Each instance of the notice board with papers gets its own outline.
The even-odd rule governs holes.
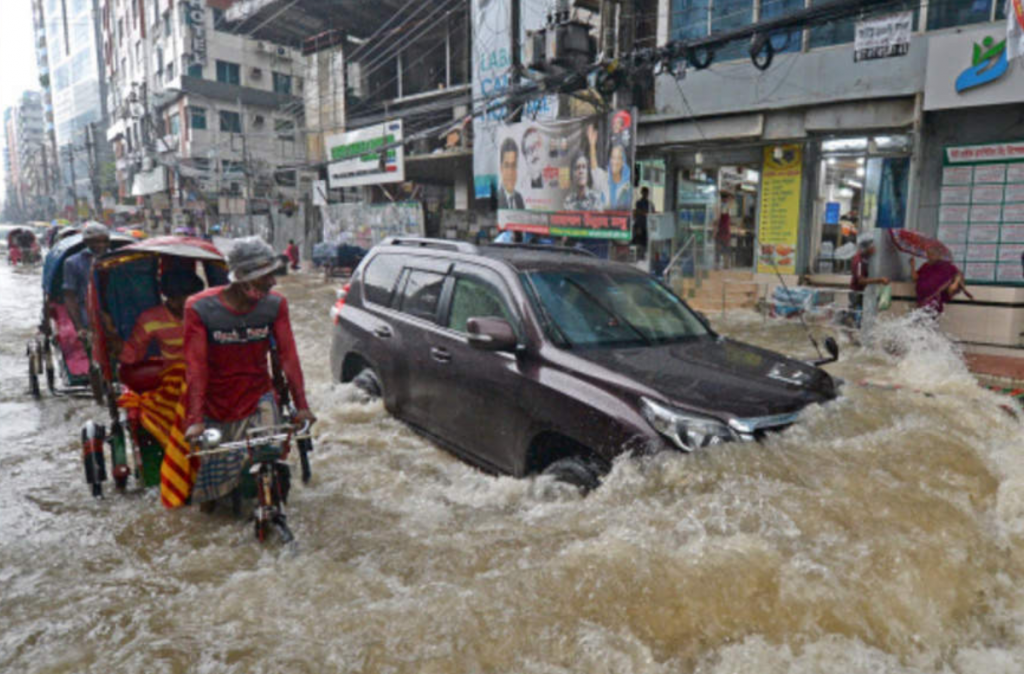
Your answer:
[[[938,237],[952,252],[954,262],[963,272],[967,282],[1007,285],[1024,285],[1024,155],[1024,141],[964,146],[949,146],[945,148],[939,215]]]

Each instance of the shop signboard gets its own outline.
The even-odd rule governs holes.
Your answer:
[[[630,219],[634,201],[632,175],[635,153],[635,111],[619,110],[607,114],[569,120],[520,122],[500,128],[498,150],[493,159],[500,181],[497,185],[499,229],[526,232],[545,236],[605,239],[627,241],[631,238]]]
[[[329,156],[328,173],[330,189],[345,187],[400,182],[405,181],[404,164],[404,149],[400,143],[403,138],[402,119],[338,134],[327,135],[325,139],[326,150]],[[384,151],[384,161],[382,166],[380,147],[399,144]]]
[[[1024,61],[1011,59],[1006,33],[989,27],[929,37],[928,60],[926,75],[924,106],[926,110],[935,110],[1017,103],[1024,103]]]
[[[913,12],[901,12],[857,22],[855,31],[854,62],[877,59],[904,56],[909,53],[913,24]]]
[[[205,2],[194,0],[190,3],[186,2],[182,6],[186,21],[191,31],[191,47],[190,51],[191,63],[205,65],[207,60],[207,41],[205,25]]]
[[[758,273],[773,273],[796,274],[797,245],[799,230],[803,159],[801,145],[786,145],[764,148],[764,156],[758,231],[760,250],[758,258]]]
[[[948,146],[944,148],[944,162],[939,214],[938,238],[949,247],[954,257],[953,261],[963,270],[966,280],[972,283],[994,283],[1004,285],[1024,285],[1021,257],[1024,252],[1024,139],[1023,141],[963,146]]]

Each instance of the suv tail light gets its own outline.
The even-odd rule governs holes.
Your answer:
[[[346,284],[337,291],[337,299],[330,311],[330,314],[334,324],[337,325],[340,321],[340,313],[348,294],[351,284]]]

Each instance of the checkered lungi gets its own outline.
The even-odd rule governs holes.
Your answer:
[[[217,499],[229,495],[239,484],[244,471],[251,465],[245,448],[229,452],[202,457],[192,494],[192,503],[200,503]],[[253,414],[244,419],[231,422],[221,422],[208,418],[204,420],[206,427],[218,429],[222,434],[222,442],[226,443],[244,439],[247,429],[280,424],[281,415],[273,392],[268,392],[262,396]]]

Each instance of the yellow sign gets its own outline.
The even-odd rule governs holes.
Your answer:
[[[758,238],[760,245],[758,260],[758,272],[792,274],[796,273],[796,258],[799,227],[802,174],[802,148],[799,144],[764,148],[764,167],[760,200],[760,211],[758,229]]]

